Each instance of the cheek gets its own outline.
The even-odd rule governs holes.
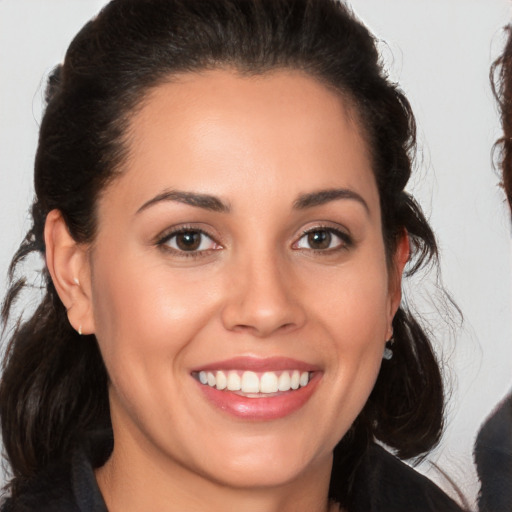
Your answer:
[[[96,265],[94,277],[94,310],[96,326],[96,335],[111,384],[111,411],[118,424],[128,425],[137,424],[140,428],[151,423],[157,415],[161,415],[163,425],[176,420],[181,410],[162,406],[177,402],[176,392],[186,396],[189,390],[181,387],[185,379],[186,363],[194,349],[197,334],[210,319],[215,308],[211,281],[207,288],[204,284],[204,277],[177,272],[161,264],[144,264],[144,258],[119,258],[114,265]],[[173,382],[174,392],[169,392],[170,382]]]
[[[150,264],[148,257],[117,258],[115,265],[106,264],[107,259],[99,257],[93,273],[93,297],[96,334],[107,366],[120,360],[128,361],[133,360],[133,364],[142,364],[152,359],[175,359],[177,354],[186,349],[188,343],[203,326],[211,314],[214,299],[213,286],[211,282],[206,287],[204,277],[197,273],[193,275],[171,269],[162,263]]]
[[[313,280],[308,279],[305,286],[310,291],[303,291],[304,295],[309,294],[310,314],[315,319],[314,332],[322,332],[327,335],[321,337],[324,341],[319,350],[324,350],[332,356],[329,362],[329,370],[326,375],[332,396],[340,400],[333,409],[337,418],[333,423],[338,426],[337,434],[343,435],[364,405],[373,387],[380,368],[389,319],[389,300],[387,270],[385,259],[381,260],[367,260],[362,264],[347,264],[344,268],[322,269],[323,275],[317,275],[315,281],[324,284],[321,288],[310,285]]]
[[[313,279],[309,278],[305,283],[306,291],[302,292],[310,297],[308,302],[315,311],[317,316],[351,347],[355,348],[366,341],[371,342],[375,339],[382,341],[380,337],[385,336],[388,320],[390,299],[389,297],[387,271],[385,265],[377,262],[372,265],[348,265],[344,268],[323,270],[322,275],[318,275]],[[322,282],[322,286],[317,285]]]
[[[356,279],[353,275],[344,279],[340,286],[345,286],[344,292],[339,294],[337,299],[332,302],[330,311],[325,310],[324,317],[329,329],[332,346],[332,352],[336,354],[335,360],[331,363],[332,373],[331,389],[334,396],[338,397],[338,402],[334,408],[336,417],[333,423],[336,427],[337,434],[336,441],[344,435],[363,408],[372,390],[380,370],[388,322],[387,311],[388,302],[387,279],[383,279],[380,272],[368,272],[363,279]]]

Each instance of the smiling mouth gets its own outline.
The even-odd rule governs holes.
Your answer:
[[[311,379],[311,372],[306,371],[294,370],[255,372],[251,371],[233,370],[225,371],[219,370],[217,371],[205,371],[193,372],[193,376],[202,384],[221,391],[226,391],[238,393],[248,396],[259,397],[266,396],[282,392],[294,391],[300,388],[307,386]]]

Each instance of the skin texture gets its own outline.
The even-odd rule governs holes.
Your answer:
[[[300,72],[282,71],[257,77],[243,77],[226,69],[182,76],[153,90],[132,120],[128,138],[129,154],[121,175],[104,192],[98,204],[98,235],[91,248],[74,244],[58,211],[49,213],[46,229],[48,266],[73,326],[86,334],[95,332],[111,380],[110,397],[115,446],[111,459],[96,474],[110,511],[166,510],[325,511],[333,449],[362,409],[378,374],[385,342],[391,336],[391,322],[400,300],[400,276],[409,252],[405,236],[392,263],[386,261],[381,226],[379,199],[366,145],[354,113],[341,96]],[[208,400],[192,371],[239,355],[256,358],[289,357],[316,367],[314,392],[300,408],[280,419],[258,420],[231,415]],[[221,212],[161,196],[172,191],[212,195],[225,205]],[[173,228],[204,231],[198,251],[179,251]],[[333,189],[349,190],[353,197],[341,197],[297,209],[300,196]],[[312,230],[324,235],[328,229],[339,230],[325,249],[313,248],[304,232]]]

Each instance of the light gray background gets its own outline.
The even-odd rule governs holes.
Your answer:
[[[508,0],[353,0],[351,4],[356,12],[378,36],[383,57],[388,64],[392,79],[398,81],[410,99],[418,120],[420,150],[416,173],[410,188],[429,216],[440,243],[443,281],[464,314],[464,324],[448,329],[438,314],[428,300],[417,296],[420,290],[426,296],[433,286],[415,282],[405,288],[409,296],[416,296],[419,309],[433,322],[433,329],[441,339],[437,348],[448,361],[446,369],[451,393],[445,439],[429,459],[449,474],[472,501],[477,489],[471,454],[477,427],[512,386],[512,297],[510,225],[508,212],[497,176],[491,165],[491,147],[500,134],[498,118],[489,85],[488,74],[491,63],[501,49],[503,40],[502,27],[512,18]],[[3,296],[8,263],[28,226],[27,209],[32,197],[32,167],[41,113],[45,76],[62,59],[66,48],[75,33],[105,2],[101,0],[0,0],[0,285]],[[420,467],[450,492],[450,486],[428,461]]]

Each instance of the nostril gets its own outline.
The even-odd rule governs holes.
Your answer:
[[[283,276],[276,276],[274,272],[270,273],[266,271],[255,275],[250,272],[246,272],[242,285],[231,288],[227,291],[221,314],[223,324],[227,330],[238,332],[246,332],[259,337],[268,336],[276,332],[289,332],[304,323],[305,313],[301,303],[288,293],[289,287],[282,283],[286,281]],[[249,278],[254,275],[253,281]]]
[[[249,331],[255,328],[251,326],[243,324],[235,324],[231,329],[231,330],[236,331]]]
[[[252,334],[258,337],[263,337],[278,332],[285,333],[293,330],[297,327],[295,323],[291,322],[288,322],[280,325],[272,323],[264,324],[255,322],[255,325],[245,324],[237,324],[232,326],[229,330],[240,333],[244,332]]]

